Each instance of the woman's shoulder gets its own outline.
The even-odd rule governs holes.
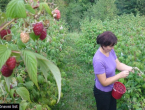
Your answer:
[[[104,61],[103,57],[102,56],[99,52],[96,52],[93,58],[93,62],[98,63],[103,63]]]

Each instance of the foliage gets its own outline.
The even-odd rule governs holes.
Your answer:
[[[100,0],[98,1],[94,4],[88,8],[86,12],[84,12],[84,14],[83,18],[89,17],[90,19],[93,18],[103,20],[107,18],[109,19],[113,19],[115,15],[116,17],[117,13],[117,9],[115,4],[113,3],[116,1],[112,0]]]
[[[67,6],[67,8],[66,16],[67,16],[66,18],[66,22],[70,23],[69,24],[69,29],[71,30],[75,30],[79,29],[79,22],[81,21],[83,8],[81,5],[82,4],[77,3],[73,4],[75,3],[70,3],[68,8]]]
[[[9,0],[0,0],[0,8],[2,11],[6,11],[5,10],[6,5],[11,1]]]
[[[127,88],[127,89],[126,93],[122,99],[118,100],[118,108],[131,109],[143,109],[145,103],[142,101],[145,97],[143,83],[144,85],[145,63],[145,55],[144,46],[145,34],[144,32],[145,28],[145,24],[142,22],[145,20],[144,17],[137,15],[136,17],[132,14],[128,15],[123,15],[119,17],[115,17],[114,20],[110,21],[111,20],[107,19],[104,21],[93,19],[90,22],[88,18],[84,20],[85,21],[81,23],[82,34],[83,33],[81,37],[82,40],[77,44],[81,49],[80,53],[82,62],[85,62],[91,65],[92,65],[92,59],[94,54],[98,47],[98,45],[96,45],[96,37],[103,32],[108,30],[113,32],[118,38],[118,42],[116,46],[115,47],[116,54],[119,60],[124,63],[133,67],[137,67],[143,72],[142,76],[137,70],[134,74],[132,73],[130,74],[127,79],[121,80],[123,79],[119,80],[124,83]],[[116,71],[116,75],[118,72],[120,71]],[[126,99],[130,98],[129,99],[129,100]]]
[[[145,4],[145,1],[143,0],[137,0],[137,4],[138,10],[139,10],[141,15],[145,15],[145,6],[144,8]]]
[[[137,13],[137,4],[136,0],[129,0],[131,1],[125,0],[116,0],[117,8],[118,8],[120,12],[118,13],[121,14],[126,13],[127,14],[134,13],[135,16]]]

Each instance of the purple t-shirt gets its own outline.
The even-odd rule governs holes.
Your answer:
[[[105,56],[100,50],[100,47],[95,54],[93,58],[93,65],[95,77],[95,84],[96,88],[100,89],[99,90],[107,92],[112,91],[113,85],[113,84],[106,86],[104,86],[100,83],[98,77],[97,79],[97,74],[101,74],[106,73],[106,78],[111,77],[115,75],[116,66],[116,62],[114,61],[118,58],[117,57],[113,49],[110,51],[109,56],[110,57]]]

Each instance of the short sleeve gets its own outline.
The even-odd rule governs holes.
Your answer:
[[[113,48],[112,51],[111,51],[113,56],[115,59],[116,61],[117,57],[116,54]]]
[[[105,73],[105,68],[102,62],[98,59],[93,59],[93,63],[94,73],[97,74],[101,74]]]

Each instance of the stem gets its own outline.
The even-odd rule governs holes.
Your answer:
[[[13,19],[0,28],[0,32],[2,30],[9,25],[14,21],[17,20],[15,18]]]
[[[3,101],[3,103],[4,103],[6,99],[9,94],[7,94]]]
[[[17,51],[13,51],[11,52],[20,54],[22,52]]]

